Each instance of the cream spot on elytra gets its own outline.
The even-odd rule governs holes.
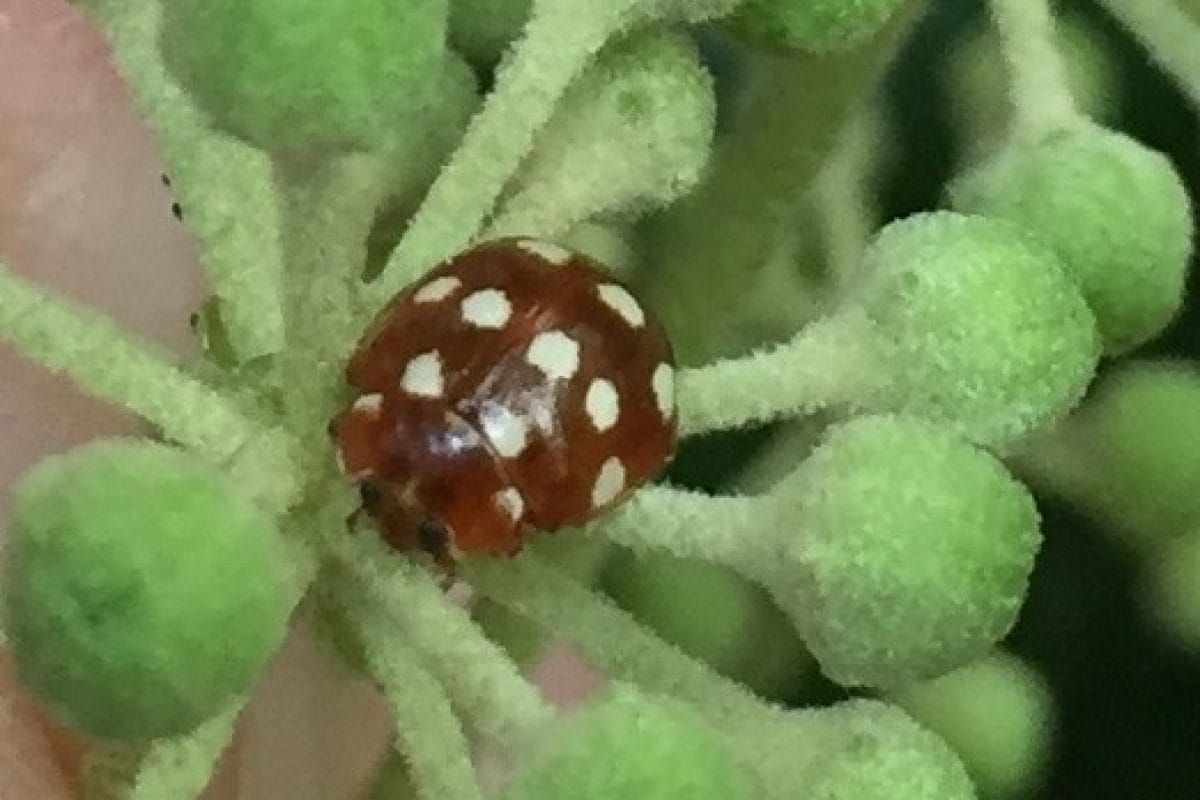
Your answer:
[[[602,378],[596,378],[590,385],[585,397],[585,408],[593,425],[598,432],[603,432],[613,427],[619,415],[619,396],[617,390],[611,382]]]
[[[498,454],[506,459],[518,456],[524,449],[527,441],[528,426],[525,420],[502,404],[491,402],[485,402],[480,411],[480,424],[483,432]]]
[[[561,266],[571,259],[570,251],[554,243],[538,240],[526,239],[518,242],[517,246],[523,250],[555,266]]]
[[[624,466],[618,458],[614,456],[605,461],[598,474],[592,490],[591,500],[593,508],[599,508],[608,504],[618,496],[624,487],[626,476]]]
[[[597,287],[597,292],[601,300],[620,315],[631,327],[637,328],[645,325],[645,314],[635,298],[624,288],[615,284],[602,284]]]
[[[461,304],[461,311],[464,321],[479,328],[501,329],[511,317],[512,306],[504,292],[494,288],[489,288],[476,291],[464,299]]]
[[[520,520],[524,513],[524,500],[517,489],[510,487],[496,492],[494,496],[496,504],[515,522]]]
[[[373,416],[377,416],[382,409],[383,401],[383,396],[379,393],[372,393],[358,397],[352,405],[352,410]]]
[[[442,396],[444,389],[444,380],[441,359],[437,351],[429,351],[413,358],[406,366],[400,381],[401,388],[407,392],[414,395],[432,398],[438,398]]]
[[[461,281],[456,277],[452,276],[441,276],[429,282],[422,287],[413,296],[414,301],[418,303],[428,303],[441,301],[451,294],[461,285]]]
[[[579,344],[561,331],[553,330],[539,333],[532,341],[526,354],[526,361],[538,368],[550,379],[569,380],[579,368]]]
[[[664,418],[669,419],[674,415],[674,370],[670,364],[662,363],[656,367],[652,377],[652,387],[658,407]]]

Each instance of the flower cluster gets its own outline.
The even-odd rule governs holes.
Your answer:
[[[0,267],[0,334],[29,357],[141,416],[153,429],[145,438],[102,441],[45,461],[15,487],[5,579],[5,634],[26,684],[59,715],[129,763],[92,781],[95,797],[177,800],[202,791],[258,672],[280,643],[293,613],[317,619],[331,646],[380,685],[395,715],[397,760],[381,773],[375,797],[483,798],[471,753],[483,745],[503,754],[511,774],[494,795],[509,800],[631,797],[965,800],[975,793],[961,759],[912,717],[937,718],[938,696],[999,685],[1035,713],[1043,701],[1020,666],[988,655],[1016,621],[1041,538],[1038,510],[1004,457],[1108,503],[1135,530],[1151,524],[1124,513],[1152,470],[1115,453],[1108,482],[1063,479],[1082,444],[1101,435],[1140,453],[1124,411],[1130,392],[1196,405],[1196,376],[1137,371],[1088,413],[1070,417],[1105,357],[1117,357],[1156,336],[1179,310],[1192,249],[1190,200],[1168,159],[1080,111],[1045,1],[991,0],[1012,109],[986,149],[949,184],[944,206],[877,226],[863,188],[878,120],[865,102],[926,2],[904,0],[87,0],[158,140],[213,289],[197,320],[205,357],[188,364]],[[343,365],[360,332],[394,293],[472,241],[517,234],[558,240],[605,263],[636,287],[667,323],[684,365],[677,378],[679,432],[686,440],[767,425],[769,443],[720,492],[657,484],[584,528],[537,540],[515,559],[467,558],[459,568],[478,599],[470,608],[451,602],[420,561],[344,524],[357,499],[336,467],[325,426],[346,398]],[[768,646],[730,630],[697,659],[666,642],[593,588],[596,557],[619,545],[641,563],[666,555],[718,565],[726,579],[762,590],[789,636]],[[522,639],[564,638],[614,679],[610,688],[570,718],[556,711],[522,672]],[[743,663],[784,649],[800,664],[795,636],[832,682],[876,694],[819,708],[789,708],[772,699],[771,681]],[[1200,70],[1168,35],[1168,0],[1105,0],[1191,90],[1200,92]],[[1200,604],[1172,571],[1159,581],[1170,620],[1196,635]],[[1165,516],[1195,512],[1193,493],[1180,485]],[[1200,29],[1187,18],[1176,25],[1200,43]]]

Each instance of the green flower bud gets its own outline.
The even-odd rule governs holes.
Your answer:
[[[606,590],[618,603],[665,640],[765,696],[780,696],[788,693],[811,662],[786,618],[776,609],[760,588],[724,566],[701,561],[681,559],[654,553],[636,556],[621,554],[611,561],[602,578]]]
[[[67,721],[98,738],[143,739],[184,733],[222,709],[234,696],[247,690],[283,637],[288,616],[286,555],[273,525],[222,472],[170,447],[133,440],[110,440],[44,461],[15,488],[5,589],[7,625],[21,680]]]
[[[1192,220],[1188,195],[1169,160],[1128,137],[1096,127],[1088,126],[1053,133],[1034,143],[1017,143],[959,180],[950,190],[956,208],[1014,220],[1037,234],[1054,249],[1093,310],[1106,352],[1118,354],[1151,339],[1167,325],[1180,306],[1191,250]]]
[[[748,791],[748,778],[728,755],[715,733],[698,717],[678,703],[645,696],[629,688],[617,687],[569,719],[540,750],[536,751],[504,795],[505,800],[608,800],[686,798],[693,800],[744,800],[755,795]]]
[[[1126,367],[1105,380],[1091,401],[1072,420],[1073,436],[1078,440],[1088,461],[1089,472],[1099,478],[1096,501],[1148,541],[1159,540],[1191,530],[1200,518],[1200,396],[1200,370],[1184,364],[1142,363]]]
[[[444,68],[447,0],[174,0],[165,4],[162,49],[168,65],[218,126],[271,152],[327,148],[368,149],[388,142],[393,129],[411,126],[431,97],[437,76]]]
[[[963,759],[969,773],[984,796],[998,800],[1030,797],[1037,788],[1049,755],[1053,708],[1049,688],[1039,675],[1015,657],[999,653],[928,682],[910,687],[893,698],[924,726],[941,736]]]
[[[953,668],[982,655],[1011,628],[1022,599],[1040,540],[1038,513],[1029,494],[994,457],[939,427],[904,417],[862,417],[833,429],[823,445],[773,491],[781,512],[777,526],[781,556],[763,578],[829,677],[846,685],[894,686]]]
[[[598,214],[637,214],[666,205],[696,185],[710,154],[716,111],[711,78],[699,63],[695,47],[685,38],[652,30],[629,35],[604,48],[593,65],[572,86],[539,136],[514,181],[517,189],[493,223],[492,235],[536,232],[542,236],[560,236],[572,224]]]
[[[880,349],[878,363],[887,365],[889,377],[864,405],[869,409],[909,412],[948,424],[974,442],[1001,447],[1057,419],[1076,404],[1094,374],[1099,348],[1093,316],[1052,250],[1007,221],[945,213],[917,214],[888,226],[879,233],[864,256],[863,283],[854,296],[876,326]]]
[[[1194,653],[1200,653],[1200,527],[1164,544],[1159,552],[1153,555],[1148,562],[1144,599],[1150,613],[1167,633],[1179,644]]]
[[[913,722],[911,718],[894,706],[870,701],[850,701],[830,709],[831,735],[841,740],[842,746],[831,753],[820,780],[810,787],[799,787],[782,797],[793,798],[809,796],[816,800],[974,800],[976,795],[961,762],[942,740]]]

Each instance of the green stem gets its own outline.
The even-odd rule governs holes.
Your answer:
[[[172,191],[183,207],[188,228],[195,233],[201,250],[201,260],[220,304],[220,317],[238,361],[279,351],[283,342],[283,320],[280,305],[281,257],[278,214],[271,189],[269,160],[258,150],[211,130],[183,91],[169,76],[158,50],[158,34],[161,24],[161,3],[156,0],[91,0],[83,4],[93,9],[112,46],[115,61],[126,80],[140,111],[152,126],[172,180]]]
[[[325,453],[325,423],[336,412],[344,384],[342,373],[344,360],[363,324],[355,317],[352,290],[366,265],[367,240],[376,209],[382,197],[384,172],[372,157],[352,156],[316,162],[279,158],[275,164],[281,204],[285,253],[284,296],[286,347],[278,362],[283,405],[296,430],[304,432],[302,444],[310,446],[313,453]]]
[[[397,640],[411,646],[448,692],[456,708],[480,734],[505,747],[516,748],[527,742],[553,717],[553,711],[500,648],[483,636],[466,611],[450,602],[424,571],[407,559],[383,550],[381,543],[369,537],[349,537],[343,532],[325,535],[326,552],[345,570],[347,601],[365,592],[396,627]]]
[[[95,745],[88,753],[83,768],[83,800],[126,800],[135,782],[139,766],[147,751],[145,746],[134,744],[112,744],[103,743]]]
[[[1075,124],[1080,118],[1070,91],[1063,62],[1054,41],[1054,22],[1047,0],[990,0],[993,20],[1000,35],[1009,73],[1011,103],[1015,111],[1014,134],[1022,137],[1037,138],[1051,131]]]
[[[129,410],[157,426],[165,437],[187,446],[223,464],[262,431],[242,414],[226,398],[171,365],[171,357],[149,342],[136,340],[103,315],[22,280],[0,263],[0,335],[29,358],[53,370],[64,372],[90,393]]]
[[[1147,51],[1176,82],[1196,105],[1200,107],[1200,24],[1170,0],[1098,0],[1101,4],[1128,29]]]
[[[408,765],[421,800],[481,800],[482,796],[470,757],[468,743],[441,686],[421,664],[410,648],[396,639],[395,631],[389,620],[371,603],[365,602],[346,609],[355,624],[362,641],[372,676],[379,682],[392,709],[396,727],[397,747]]]
[[[626,503],[591,526],[603,536],[636,552],[652,549],[665,551],[679,557],[722,563],[752,574],[769,558],[760,547],[764,542],[760,510],[763,500],[744,497],[716,497],[697,492],[664,487],[648,486],[641,489]]]
[[[372,289],[374,307],[382,307],[393,294],[428,268],[464,248],[476,234],[503,187],[532,145],[534,135],[550,117],[555,105],[572,80],[619,25],[632,0],[596,3],[592,0],[539,0],[512,58],[498,72],[496,86],[468,128],[459,147],[440,174]]]
[[[809,325],[789,342],[767,351],[741,358],[718,361],[705,367],[681,370],[677,380],[677,399],[680,435],[686,436],[762,423],[785,416],[813,413],[837,404],[851,405],[865,397],[877,380],[875,373],[882,365],[874,365],[870,358],[871,325],[860,313],[846,310]]]
[[[739,685],[724,678],[654,636],[623,611],[528,553],[508,562],[480,558],[468,563],[465,569],[472,584],[489,597],[549,631],[553,631],[576,643],[588,659],[609,669],[614,675],[642,686],[692,702],[719,724],[762,714],[768,707]]]
[[[662,314],[667,328],[680,334],[676,337],[683,362],[694,366],[794,332],[787,314],[773,313],[780,324],[766,327],[761,319],[762,303],[739,304],[731,310],[731,298],[743,298],[753,291],[783,241],[787,241],[790,272],[801,292],[800,265],[820,260],[820,248],[811,223],[811,187],[846,126],[851,111],[873,87],[917,13],[925,7],[928,0],[911,0],[873,41],[848,52],[818,56],[747,54],[748,83],[741,108],[729,132],[718,141],[703,184],[650,223],[644,277],[645,300]]]
[[[231,740],[236,719],[247,699],[239,698],[223,712],[203,724],[186,736],[155,743],[144,758],[134,786],[127,800],[185,800],[198,797],[210,781],[221,756]]]

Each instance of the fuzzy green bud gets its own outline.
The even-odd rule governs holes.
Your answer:
[[[1127,366],[1104,381],[1093,398],[1071,421],[1073,432],[1087,461],[1089,474],[1100,478],[1097,500],[1137,533],[1152,540],[1180,534],[1194,527],[1200,518],[1200,389],[1200,371],[1192,365],[1161,363],[1140,363]]]
[[[884,703],[858,700],[843,703],[828,710],[835,727],[828,733],[843,745],[832,753],[818,782],[812,787],[797,787],[787,794],[779,793],[781,798],[810,797],[814,800],[973,800],[976,796],[960,761],[941,739],[913,722],[911,718],[895,707]]]
[[[133,440],[109,440],[43,462],[15,487],[5,588],[8,633],[22,681],[68,722],[98,738],[143,739],[184,733],[217,712],[236,695],[247,690],[283,637],[288,613],[286,555],[274,527],[225,474],[170,447]]]
[[[716,105],[711,78],[700,64],[695,46],[684,37],[652,30],[635,33],[604,48],[593,65],[574,83],[537,139],[515,180],[517,191],[505,204],[492,229],[492,235],[530,233],[552,237],[562,235],[570,225],[600,213],[636,214],[667,205],[696,184],[709,157],[715,127]]]
[[[1150,614],[1177,643],[1194,653],[1200,653],[1200,526],[1164,544],[1148,561],[1143,600]]]
[[[218,126],[271,152],[320,149],[369,149],[389,143],[392,129],[411,126],[431,97],[438,73],[444,68],[447,0],[177,0],[164,4],[163,55],[169,67]]]
[[[953,668],[982,655],[1011,627],[1022,599],[1040,540],[1038,513],[1029,494],[995,458],[940,427],[907,417],[862,417],[833,429],[823,444],[772,492],[779,504],[778,546],[783,552],[765,581],[829,677],[846,685],[894,686]]]
[[[902,411],[946,423],[974,442],[1001,447],[1061,417],[1078,402],[1094,373],[1100,350],[1093,315],[1052,250],[1008,221],[946,213],[918,214],[889,225],[878,234],[864,255],[863,279],[854,296],[874,324],[878,340],[877,363],[888,365],[888,379],[863,405],[873,409]]]
[[[967,800],[976,798],[960,761],[939,738],[919,726],[896,706],[872,700],[850,699],[819,709],[799,709],[765,718],[736,720],[727,726],[729,738],[760,770],[765,791],[756,800]]]
[[[635,556],[621,553],[611,560],[602,577],[604,588],[619,604],[666,641],[764,696],[781,696],[791,689],[806,666],[812,665],[789,623],[760,588],[725,566],[652,552]]]
[[[818,53],[848,48],[861,43],[879,31],[905,0],[763,0],[747,0],[728,21],[735,32],[751,41],[780,48]]]
[[[573,716],[534,754],[504,795],[505,800],[606,800],[687,798],[691,800],[743,800],[755,795],[748,791],[748,778],[727,753],[716,734],[699,717],[679,703],[647,696],[620,685]]]
[[[1087,125],[1054,132],[1032,143],[1019,142],[959,180],[950,191],[958,209],[1008,218],[1035,232],[1056,251],[1093,310],[1106,352],[1118,354],[1149,340],[1164,328],[1180,307],[1191,250],[1192,222],[1189,198],[1176,171],[1166,157],[1121,134]]]
[[[893,699],[920,723],[943,738],[962,758],[970,775],[984,796],[1000,800],[1030,797],[1037,788],[1048,760],[1053,722],[1053,706],[1049,688],[1041,676],[1015,657],[999,653],[930,681],[909,687]]]

